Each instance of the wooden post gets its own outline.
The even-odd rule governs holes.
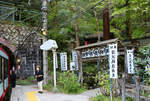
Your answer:
[[[74,75],[74,70],[72,70],[72,74]]]
[[[111,81],[111,77],[110,80],[110,95],[111,101],[112,101],[112,88]]]
[[[126,91],[125,90],[125,73],[123,73],[122,76],[122,101],[125,101],[126,96],[125,95]]]
[[[127,60],[127,55],[126,50],[127,52],[127,47],[125,47],[124,54],[124,73],[122,75],[122,101],[125,101],[126,97],[125,93],[126,95],[125,85],[126,73],[128,72],[127,67],[127,62],[126,58]]]
[[[124,54],[125,59],[124,60],[124,69],[125,73],[128,73],[127,60],[127,47],[125,47]]]
[[[135,76],[136,88],[136,101],[140,101],[140,89],[139,80],[139,76]]]
[[[99,55],[97,62],[97,67],[98,73],[100,70],[101,59]]]
[[[108,7],[104,9],[103,20],[103,30],[104,36],[103,34],[104,40],[109,40],[110,38],[110,26],[109,13],[109,0],[106,0],[107,6]]]
[[[79,76],[78,81],[82,83],[80,84],[83,84],[83,77],[82,64],[82,55],[81,54],[83,53],[79,52],[78,53],[78,58],[79,62],[78,60],[79,72]]]

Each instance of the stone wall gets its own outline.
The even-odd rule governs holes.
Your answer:
[[[19,76],[25,77],[28,76],[34,75],[34,70],[36,65],[41,65],[41,49],[40,51],[41,39],[42,39],[40,35],[36,33],[37,28],[33,28],[25,26],[19,26],[15,24],[10,24],[0,23],[0,37],[9,41],[12,45],[16,47],[15,54],[17,58],[19,56],[21,59],[21,67],[19,71]]]
[[[38,28],[33,28],[25,26],[20,26],[16,24],[10,24],[0,23],[0,37],[1,37],[8,40],[13,44],[15,45],[19,44],[23,43],[22,42],[25,38],[27,36],[31,33],[35,32],[37,29]]]

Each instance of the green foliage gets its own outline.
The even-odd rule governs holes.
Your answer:
[[[32,84],[35,80],[35,78],[33,77],[29,77],[26,79],[21,79],[17,80],[16,84],[17,83],[19,85],[28,85]]]
[[[96,32],[97,27],[96,24],[96,20],[94,16],[86,9],[89,2],[90,1],[82,0],[71,0],[73,1],[67,0],[61,0],[57,1],[51,1],[53,5],[49,5],[49,10],[51,11],[48,15],[48,23],[49,21],[48,27],[49,29],[47,37],[53,39],[55,39],[59,44],[60,42],[59,46],[61,51],[71,49],[67,46],[72,43],[74,44],[75,42],[75,22],[78,22],[79,28],[79,37],[83,42],[84,37],[87,35],[91,34],[95,34],[97,31]],[[100,23],[102,22],[101,20]]]
[[[79,84],[78,79],[76,75],[71,73],[72,72],[67,71],[69,72],[64,72],[60,74],[57,81],[58,81],[58,83],[59,87],[57,87],[61,90],[60,91],[67,93],[79,93],[85,90],[82,88],[81,88],[80,82]]]
[[[103,88],[102,93],[102,94],[107,96],[110,95],[110,88],[109,77],[109,73],[107,72],[98,72],[98,73],[95,78],[96,81],[98,81],[98,86],[102,88]]]
[[[91,98],[91,101],[110,101],[111,100],[110,97],[101,95],[97,95],[96,97]],[[119,97],[115,97],[114,96],[113,101],[121,101],[123,100]],[[134,101],[134,99],[129,97],[126,97],[126,101]]]
[[[110,101],[111,100],[110,97],[106,96],[98,95],[94,98],[93,97],[91,101]],[[113,98],[113,101],[122,101],[121,98]]]
[[[150,23],[150,19],[149,21],[150,13],[150,6],[149,8],[150,1],[148,0],[105,0],[101,3],[100,0],[51,0],[51,2],[47,4],[48,8],[48,30],[52,31],[48,33],[48,39],[51,34],[62,34],[69,37],[70,38],[66,37],[66,39],[64,39],[68,41],[67,45],[71,40],[71,42],[75,41],[75,22],[78,21],[79,23],[79,34],[80,40],[84,41],[83,39],[85,35],[94,34],[98,32],[97,30],[96,17],[93,12],[96,12],[98,17],[97,18],[100,25],[100,30],[98,31],[103,31],[103,21],[102,17],[104,9],[109,7],[110,15],[110,25],[111,29],[109,30],[114,33],[116,37],[118,37],[122,40],[127,39],[127,27],[129,27],[132,38],[137,38],[141,37],[148,36],[150,35],[150,29],[149,31]],[[15,14],[17,15],[15,18],[18,18],[18,16],[21,13],[23,23],[27,24],[28,25],[36,26],[41,25],[41,15],[40,13],[42,1],[38,0],[31,0],[30,3],[26,0],[22,0],[18,1],[10,1],[8,2],[15,3],[21,10]],[[37,10],[33,12],[31,12],[27,11],[30,10]],[[129,21],[129,25],[127,25],[127,21]],[[21,11],[24,10],[28,10],[24,12]],[[17,5],[22,5],[20,6]]]
[[[140,91],[141,96],[149,97],[150,93],[150,91]]]
[[[54,39],[59,43],[60,50],[68,50],[69,44],[73,43],[74,45],[75,41],[75,22],[78,22],[79,28],[79,37],[81,42],[84,41],[85,36],[90,34],[94,34],[98,33],[96,21],[96,17],[98,20],[98,22],[100,26],[100,30],[98,31],[103,31],[103,20],[101,15],[102,15],[104,9],[108,7],[108,3],[109,4],[110,12],[113,12],[111,13],[110,14],[110,29],[114,34],[114,35],[122,40],[128,39],[127,32],[127,27],[129,27],[129,33],[131,34],[132,38],[139,38],[150,35],[150,31],[149,29],[150,25],[149,21],[150,11],[150,7],[147,5],[150,4],[150,1],[146,0],[140,1],[142,0],[129,0],[129,2],[127,5],[127,0],[111,0],[113,1],[108,0],[109,2],[104,1],[98,4],[99,0],[60,0],[58,1],[51,1],[51,5],[47,5],[49,6],[50,13],[48,13],[48,23],[49,21],[48,28],[48,33],[47,37],[50,38]],[[96,12],[98,17],[94,16],[94,12]],[[129,25],[127,25],[127,21],[129,21]],[[60,40],[63,38],[65,40]],[[66,47],[61,47],[61,46],[65,46]]]
[[[126,97],[126,100],[129,101],[134,101],[136,100],[130,97]]]
[[[141,66],[144,67],[149,63],[149,59],[148,59],[150,56],[149,52],[150,54],[150,45],[147,45],[149,46],[145,46],[140,48],[139,49],[138,53],[135,59],[135,63],[137,66]]]
[[[57,90],[60,92],[70,94],[70,93],[75,94],[81,93],[86,90],[85,87],[81,86],[82,85],[78,82],[78,78],[76,74],[73,74],[69,71],[65,72],[61,72],[63,73],[57,72]],[[52,78],[51,81],[50,79],[47,85],[43,85],[43,88],[49,91],[53,91],[54,87],[53,83],[54,85],[54,82]],[[52,74],[54,73],[49,73]]]
[[[93,88],[97,88],[98,87],[97,84],[97,80],[96,82],[95,77],[97,73],[97,68],[96,67],[97,65],[89,63],[83,63],[83,65],[84,69],[83,67],[83,73],[84,85],[89,89]]]
[[[148,66],[149,66],[150,62],[149,57],[150,59],[150,53],[149,55],[150,51],[150,45],[147,45],[149,46],[145,46],[140,48],[139,49],[137,56],[135,58],[135,65],[137,66],[136,70],[136,74],[137,72],[140,76],[144,76],[144,80],[145,79],[147,84],[150,84],[150,77],[149,79],[150,74],[150,70],[149,67],[146,71],[145,67]]]
[[[53,80],[51,80],[47,83],[49,84],[44,85],[46,84],[43,85],[43,89],[45,89],[49,91],[52,91],[54,86],[53,87],[53,83],[54,85]]]
[[[36,79],[32,76],[30,77],[29,78],[28,76],[27,81],[32,82]]]

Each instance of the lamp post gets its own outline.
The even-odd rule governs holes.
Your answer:
[[[20,68],[21,62],[20,64],[21,60],[20,57],[17,57],[17,61],[18,69],[17,67],[18,71]]]
[[[40,49],[45,50],[52,50],[53,56],[53,62],[54,76],[54,91],[56,91],[57,90],[56,85],[56,64],[57,66],[56,61],[56,49],[58,48],[57,44],[55,40],[49,40],[47,41],[40,46]]]
[[[56,49],[52,49],[53,55],[53,63],[54,75],[54,88],[56,91]]]

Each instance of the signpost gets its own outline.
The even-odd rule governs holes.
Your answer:
[[[54,75],[54,87],[56,90],[56,49],[52,49],[53,55],[53,63]]]
[[[118,63],[117,59],[118,57],[117,48],[117,44],[110,44],[109,46],[108,44],[109,52],[109,68],[110,74],[110,78],[117,79],[118,77],[117,69],[118,67]]]
[[[61,53],[60,52],[60,57],[61,65],[61,69],[62,71],[66,71],[67,69],[67,53],[65,52]]]
[[[112,101],[112,90],[111,83],[111,79],[117,79],[118,77],[118,72],[117,74],[118,70],[117,72],[118,67],[118,63],[117,58],[118,58],[118,54],[117,47],[118,49],[117,44],[118,43],[112,43],[114,44],[109,44],[108,47],[109,52],[108,53],[109,66],[110,80],[110,91],[111,89],[110,93],[111,101]]]

